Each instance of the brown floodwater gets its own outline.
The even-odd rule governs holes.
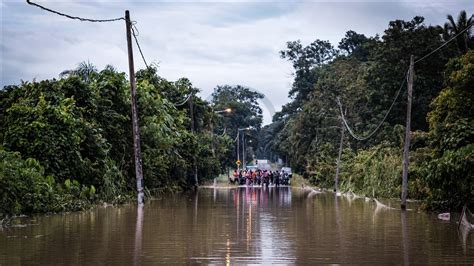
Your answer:
[[[64,264],[88,264],[92,265],[113,264],[134,265],[145,264],[235,264],[325,264],[329,263],[376,264],[474,264],[474,232],[458,230],[456,221],[445,222],[437,219],[436,215],[415,211],[403,211],[378,207],[374,202],[326,193],[313,195],[298,188],[267,188],[201,189],[195,193],[169,195],[158,200],[150,201],[142,207],[131,205],[116,207],[98,207],[92,210],[82,212],[26,217],[12,227],[0,229],[0,265],[34,264],[41,265]]]

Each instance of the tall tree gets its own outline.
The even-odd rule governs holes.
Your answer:
[[[240,85],[234,86],[224,85],[222,86],[216,86],[212,95],[212,102],[214,110],[222,110],[227,108],[231,108],[232,112],[228,114],[222,114],[220,122],[216,128],[220,132],[226,130],[226,134],[235,140],[239,128],[253,127],[256,130],[250,130],[245,132],[248,142],[246,146],[249,151],[256,151],[258,146],[258,140],[257,133],[260,129],[263,121],[262,110],[259,105],[258,101],[264,97],[264,95],[249,88]],[[228,159],[228,163],[232,165],[236,158],[232,157]],[[234,152],[237,147],[234,146]],[[247,158],[250,159],[249,155]]]
[[[367,61],[369,56],[370,51],[373,50],[374,46],[378,44],[378,36],[371,38],[366,37],[364,34],[359,34],[356,32],[351,30],[346,32],[345,36],[339,43],[338,47],[342,54],[353,57],[361,61]]]
[[[462,54],[466,53],[470,49],[474,49],[474,40],[471,34],[472,25],[473,21],[473,17],[472,15],[468,18],[465,10],[463,10],[459,13],[457,21],[455,21],[452,15],[447,15],[448,22],[444,23],[444,32],[443,36],[445,40],[447,40],[459,34],[456,38],[456,43],[460,53]],[[460,33],[464,30],[469,27],[471,27],[462,33]]]
[[[292,104],[288,105],[289,113],[293,113],[297,111],[297,107],[295,106],[302,105],[307,99],[309,94],[313,89],[315,83],[317,82],[318,78],[315,68],[319,67],[331,61],[336,56],[337,52],[329,42],[317,39],[305,47],[303,47],[300,40],[287,42],[287,49],[279,52],[282,59],[286,59],[292,63],[295,71],[295,78],[292,87],[289,92],[289,97],[293,98],[294,100]]]

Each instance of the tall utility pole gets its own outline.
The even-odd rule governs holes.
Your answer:
[[[214,136],[213,129],[214,131],[213,120],[211,116],[210,121],[210,128],[211,142],[212,146],[211,144],[211,149],[212,157],[215,158],[215,145]]]
[[[126,30],[127,40],[128,53],[129,69],[130,82],[131,86],[131,98],[132,120],[133,134],[134,146],[135,168],[136,177],[137,193],[137,200],[138,204],[144,204],[143,179],[142,163],[141,150],[141,144],[140,131],[138,117],[136,97],[136,85],[134,69],[133,51],[132,47],[131,32],[131,22],[129,12],[127,9],[125,13]]]
[[[336,174],[335,179],[335,183],[334,192],[337,192],[338,190],[338,182],[340,170],[340,164],[342,153],[343,146],[344,134],[345,129],[344,124],[341,116],[341,134],[339,150],[338,154],[337,163]]]
[[[195,124],[194,117],[193,102],[194,92],[190,92],[192,93],[190,98],[189,101],[190,109],[191,127],[191,132],[195,133]],[[193,168],[195,183],[195,187],[198,187],[199,183],[198,182],[197,163],[197,159],[195,153],[193,156]]]
[[[411,132],[411,118],[412,96],[413,85],[414,69],[414,57],[415,56],[411,55],[410,60],[410,64],[408,80],[408,91],[407,108],[406,131],[404,147],[403,158],[403,169],[402,182],[401,205],[401,209],[406,210],[407,187],[407,183],[409,162],[409,151],[411,135],[410,130]]]

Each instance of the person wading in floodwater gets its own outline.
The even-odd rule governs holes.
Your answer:
[[[274,173],[274,182],[275,186],[279,186],[280,182],[280,174],[278,170]]]
[[[233,175],[233,179],[230,180],[230,183],[233,184],[237,183],[238,185],[239,179],[239,174],[237,168],[235,171],[234,169]]]

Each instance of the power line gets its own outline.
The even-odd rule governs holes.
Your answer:
[[[177,104],[174,104],[175,107],[178,107],[185,104],[190,98],[191,98],[192,94],[191,92],[186,99],[182,102]]]
[[[110,19],[92,19],[73,16],[66,14],[47,8],[36,3],[31,2],[30,0],[26,0],[27,3],[31,5],[52,13],[72,19],[83,21],[92,22],[112,22],[121,20],[125,20],[125,18],[123,17],[116,18]]]
[[[143,53],[142,51],[139,43],[137,37],[139,34],[138,29],[136,27],[136,23],[135,21],[131,23],[132,35],[134,38],[140,53],[145,65],[148,70],[149,68],[149,67],[147,63]]]
[[[27,0],[27,3],[49,12],[62,16],[72,19],[81,20],[79,21],[98,22],[110,22],[122,20],[126,20],[124,19],[126,18],[122,17],[111,19],[92,19],[73,16],[66,14],[53,10],[32,2],[29,0]],[[138,30],[136,27],[136,21],[132,22],[130,26],[132,30],[132,34],[134,38],[142,58],[147,69],[149,68],[149,67],[143,53],[140,45],[138,41],[137,37],[139,34]]]
[[[342,119],[345,126],[352,137],[356,139],[361,141],[365,140],[369,138],[378,131],[378,130],[385,121],[399,96],[400,92],[408,78],[408,71],[404,78],[396,95],[390,107],[382,120],[372,132],[366,136],[362,137],[355,134],[348,124],[348,123],[343,113],[342,109],[342,105],[338,96],[337,101],[339,106]],[[474,22],[471,22],[468,26],[458,33],[441,45],[421,58],[414,62],[415,64],[427,58],[454,40],[459,36],[465,32],[470,29]]]
[[[223,133],[217,136],[222,137],[226,134],[226,128],[225,126]]]
[[[406,75],[403,79],[392,103],[382,120],[372,132],[364,137],[356,135],[352,129],[350,127],[344,115],[342,105],[340,101],[339,97],[337,97],[337,102],[339,106],[341,115],[341,117],[345,126],[352,137],[360,141],[366,140],[376,133],[388,116],[388,115],[391,111],[395,103],[398,98],[402,88],[406,81],[406,77],[408,74],[408,70],[406,74]]]
[[[415,64],[421,61],[435,53],[435,52],[439,50],[455,39],[460,35],[469,29],[474,23],[474,21],[473,21],[464,29],[460,32],[444,43],[437,48],[427,54],[421,58],[417,60],[414,62]],[[472,15],[471,18],[473,17]]]

